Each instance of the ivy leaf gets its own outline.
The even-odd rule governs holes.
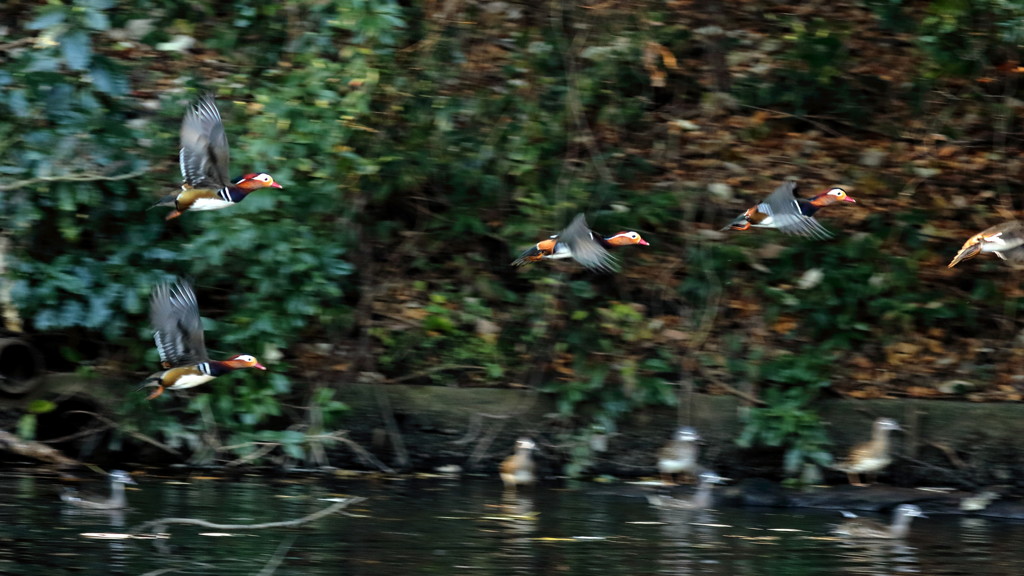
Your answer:
[[[92,60],[91,42],[88,34],[80,30],[76,30],[64,35],[61,39],[60,46],[65,62],[72,70],[79,71],[84,71]]]
[[[101,11],[110,9],[114,4],[114,0],[80,0],[78,4],[92,11]]]
[[[37,417],[33,414],[25,414],[18,420],[17,427],[18,436],[27,440],[32,440],[35,436],[37,421]]]
[[[64,6],[55,6],[50,9],[42,11],[40,15],[24,27],[29,30],[46,30],[62,24],[65,20],[67,13]]]
[[[87,10],[85,13],[85,25],[89,28],[96,31],[107,31],[110,27],[110,22],[109,18],[105,13],[95,10]]]

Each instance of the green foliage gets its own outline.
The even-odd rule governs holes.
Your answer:
[[[807,254],[802,246],[795,246],[782,254],[765,280],[766,316],[771,322],[784,315],[800,318],[800,329],[828,348],[839,350],[849,348],[860,342],[877,339],[877,329],[882,327],[881,334],[897,335],[940,325],[943,321],[967,312],[955,304],[936,306],[931,303],[941,300],[941,295],[930,293],[922,287],[915,260],[884,252],[881,238],[874,236],[858,236],[815,248],[814,262],[802,257]]]
[[[57,407],[56,403],[48,400],[37,399],[30,402],[26,409],[26,413],[19,418],[17,424],[17,432],[19,437],[28,440],[34,440],[36,433],[38,420],[38,416],[44,414],[54,411]]]
[[[493,382],[504,378],[504,364],[497,334],[498,325],[494,323],[495,311],[481,299],[459,293],[450,285],[433,288],[422,282],[415,282],[412,289],[428,292],[429,303],[421,309],[406,312],[407,321],[410,325],[407,329],[396,331],[385,328],[370,329],[370,334],[379,339],[385,351],[377,358],[381,368],[390,372],[421,374],[433,384],[467,384],[471,382]]]
[[[846,24],[835,20],[815,19],[808,21],[793,19],[788,22],[791,29],[784,39],[785,44],[779,57],[779,64],[768,79],[752,75],[741,78],[737,85],[737,94],[742,100],[755,106],[779,108],[798,115],[830,114],[854,120],[861,120],[872,111],[870,103],[862,99],[863,87],[855,84],[847,72],[849,57],[846,41],[852,32]]]
[[[362,37],[363,51],[349,60],[339,60],[331,42],[295,54],[296,65],[286,77],[271,69],[262,82],[250,74],[201,81],[199,91],[214,86],[232,147],[232,169],[239,171],[268,171],[286,187],[284,193],[255,193],[242,204],[219,213],[187,214],[175,222],[163,223],[161,211],[144,211],[155,199],[176,187],[177,125],[193,93],[172,93],[160,98],[157,115],[128,96],[128,76],[142,72],[140,65],[123,58],[98,35],[111,29],[112,2],[82,1],[41,5],[23,32],[39,34],[32,49],[16,51],[0,71],[0,130],[7,132],[1,172],[20,181],[0,198],[5,228],[16,233],[13,296],[21,314],[36,331],[91,331],[124,346],[151,370],[157,358],[145,320],[151,286],[177,276],[195,277],[201,311],[208,320],[207,342],[214,357],[245,351],[259,356],[287,348],[310,334],[346,331],[350,326],[350,311],[343,303],[350,294],[353,266],[345,257],[360,240],[352,231],[352,185],[361,175],[376,172],[375,163],[354,153],[349,142],[364,127],[354,118],[369,110],[370,90],[348,90],[346,78],[375,78],[373,43],[380,41],[386,54],[396,37],[381,30]],[[202,428],[215,423],[239,434],[287,422],[280,406],[292,392],[285,365],[278,363],[271,375],[232,375],[224,386],[212,386],[185,409],[197,420],[161,427],[158,419],[136,419],[145,434],[165,433],[173,445],[199,449]],[[266,41],[278,37],[267,20],[278,15],[278,5],[255,2],[242,5],[232,26],[220,27],[221,34],[199,39],[228,52],[246,45],[256,29]],[[358,26],[361,15],[380,25],[399,26],[394,3],[354,4],[335,2],[307,6],[326,23],[344,15],[348,20],[337,27]],[[284,44],[265,41],[260,49],[269,68],[277,51],[262,48]],[[153,16],[142,11],[132,14],[116,13],[117,23]]]
[[[458,14],[432,13],[437,3],[358,0],[206,2],[55,0],[0,7],[12,29],[0,68],[0,218],[12,241],[12,297],[31,330],[99,340],[140,374],[158,364],[146,318],[151,286],[178,276],[194,277],[213,355],[247,352],[269,360],[270,373],[233,374],[205,387],[171,419],[154,403],[129,400],[124,415],[128,427],[211,460],[225,444],[237,458],[257,455],[261,442],[278,443],[291,459],[315,459],[314,441],[342,411],[326,382],[310,400],[291,380],[290,363],[304,344],[369,336],[369,351],[386,377],[441,384],[535,385],[554,396],[569,446],[569,472],[579,474],[592,456],[583,430],[594,424],[610,430],[632,410],[674,404],[681,357],[693,347],[704,366],[772,385],[744,440],[788,447],[791,461],[817,460],[821,444],[811,402],[841,353],[880,338],[884,341],[958,320],[972,326],[985,316],[965,299],[938,292],[920,279],[930,245],[921,231],[925,213],[877,210],[859,233],[816,244],[795,240],[754,272],[747,265],[766,236],[738,235],[722,242],[703,236],[718,207],[672,159],[744,163],[729,146],[704,150],[702,135],[753,141],[779,134],[775,123],[701,117],[704,74],[689,68],[706,49],[669,3],[648,1],[601,7],[455,4]],[[736,77],[734,95],[745,104],[866,123],[904,88],[879,96],[876,78],[850,72],[865,56],[853,50],[859,30],[847,21],[786,16],[771,23],[778,33],[758,39],[729,35],[730,58],[746,50],[758,60]],[[865,3],[885,28],[911,33],[921,52],[921,77],[898,80],[916,86],[979,68],[985,51],[1012,53],[1019,46],[1024,12],[1012,0],[906,2],[871,0]],[[269,171],[285,189],[259,191],[231,209],[186,215],[169,223],[145,207],[178,186],[177,141],[180,116],[198,93],[213,91],[224,117],[236,172]],[[642,271],[610,277],[545,263],[510,272],[511,254],[561,228],[580,210],[598,231],[624,225],[655,234]],[[664,87],[653,87],[644,56],[654,43],[679,58]],[[997,306],[999,285],[983,278],[966,291],[986,306]],[[753,305],[762,335],[750,336],[751,323],[726,300]],[[672,140],[682,118],[698,128],[691,139]],[[176,35],[197,41],[190,52],[172,51]],[[129,34],[128,26],[147,19],[150,30]],[[95,361],[68,345],[70,361]]]
[[[812,404],[821,388],[828,386],[827,381],[790,387],[773,385],[765,390],[763,396],[766,406],[760,406],[750,409],[745,426],[735,443],[743,448],[751,448],[756,446],[785,447],[784,469],[788,475],[798,474],[806,461],[823,466],[830,464],[831,456],[826,447],[829,443],[825,429]]]
[[[930,76],[968,76],[976,73],[989,63],[989,57],[1005,58],[1014,53],[1024,37],[1024,5],[1014,0],[933,0],[929,5],[927,15],[921,21],[916,36],[918,44],[930,63]]]
[[[568,317],[550,315],[543,330],[525,338],[528,343],[536,336],[538,345],[551,336],[545,332],[551,323],[568,323],[564,340],[554,345],[559,376],[544,383],[539,389],[554,396],[559,419],[571,428],[581,428],[584,432],[568,434],[565,474],[575,477],[586,469],[593,457],[587,431],[597,427],[603,430],[614,430],[618,421],[632,411],[648,406],[670,406],[676,403],[675,380],[679,371],[672,350],[646,345],[652,338],[651,322],[637,305],[612,301],[602,305],[586,302],[597,298],[590,283],[575,283],[574,297],[570,299]],[[588,304],[596,306],[593,314],[587,312]],[[563,360],[570,358],[572,364],[562,365]]]

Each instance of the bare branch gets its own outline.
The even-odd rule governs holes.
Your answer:
[[[274,554],[274,555],[257,575],[258,576],[271,576],[284,559],[288,551],[291,547],[297,537],[296,535],[292,535],[281,542]]]
[[[343,443],[353,450],[360,459],[367,463],[376,467],[386,473],[395,473],[395,470],[391,468],[382,462],[356,442],[337,432],[332,434],[325,434],[309,436],[310,440],[331,440]]]
[[[105,423],[101,425],[93,428],[84,430],[68,435],[62,437],[44,440],[40,440],[41,443],[48,444],[58,444],[101,433],[113,428],[112,423]]]
[[[29,457],[63,467],[80,465],[77,461],[69,458],[57,450],[42,443],[23,439],[6,431],[0,430],[0,449],[22,456]]]
[[[461,370],[486,371],[487,367],[475,365],[464,365],[455,364],[447,365],[437,366],[382,381],[383,384],[393,384],[426,376],[437,372]]]
[[[37,38],[29,36],[31,37],[26,37],[6,43],[0,45],[0,52],[5,52],[14,48],[26,45],[32,44]]]
[[[228,467],[233,467],[248,463],[252,461],[257,460],[268,454],[281,445],[281,443],[275,442],[247,442],[230,446],[224,446],[218,449],[218,452],[236,450],[240,448],[251,446],[260,446],[260,448],[247,455],[241,457],[224,464]]]
[[[301,518],[292,520],[252,524],[220,524],[192,518],[163,518],[145,522],[131,531],[135,534],[147,533],[151,531],[158,532],[164,532],[167,525],[171,524],[192,525],[210,529],[223,530],[250,530],[297,526],[315,521],[321,518],[337,512],[351,505],[366,501],[365,497],[347,498],[328,507]]]
[[[171,454],[177,456],[181,456],[180,452],[173,448],[164,444],[149,436],[136,431],[122,430],[122,432]],[[88,411],[71,411],[66,414],[83,414],[90,415],[107,425],[110,428],[120,429],[120,426],[115,422],[99,414]]]
[[[6,191],[13,190],[39,183],[50,182],[83,182],[106,181],[119,181],[134,178],[142,175],[146,173],[147,169],[141,169],[128,173],[114,176],[110,176],[94,173],[86,173],[58,176],[39,177],[16,181],[10,184],[0,185],[0,191]]]

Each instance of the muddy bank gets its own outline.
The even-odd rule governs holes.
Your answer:
[[[488,472],[509,452],[516,436],[529,435],[539,440],[541,458],[555,475],[573,447],[549,397],[532,392],[503,389],[465,389],[440,387],[351,385],[342,387],[341,398],[353,408],[346,422],[352,437],[398,468],[428,470],[443,465],[457,465],[469,471]],[[899,486],[945,486],[968,489],[997,484],[1002,491],[1024,488],[1024,452],[1020,449],[1024,431],[1024,407],[1017,404],[983,404],[948,401],[903,400],[834,400],[821,402],[821,414],[828,427],[834,456],[843,456],[849,447],[868,438],[872,421],[880,415],[895,418],[905,431],[893,434],[894,462],[881,478],[887,484]],[[607,439],[607,451],[598,454],[590,472],[621,477],[654,476],[655,451],[679,424],[693,425],[702,433],[702,462],[707,466],[735,478],[763,477],[775,480],[783,478],[781,450],[761,448],[742,450],[734,442],[742,429],[742,402],[730,396],[693,395],[685,409],[649,409],[628,418]],[[832,484],[846,484],[845,474],[826,470],[824,480]]]
[[[563,475],[563,467],[584,440],[571,434],[574,424],[558,418],[551,397],[526,390],[359,384],[340,385],[338,398],[351,406],[342,423],[349,437],[396,471],[432,471],[448,465],[470,473],[493,474],[499,460],[509,454],[515,438],[525,434],[537,440],[541,471],[550,477]],[[883,415],[899,420],[905,431],[893,434],[894,462],[880,478],[885,485],[901,487],[937,486],[972,491],[991,486],[1001,494],[1024,493],[1024,455],[1020,448],[1024,432],[1024,407],[1018,404],[988,404],[900,399],[852,401],[836,399],[821,402],[821,415],[827,424],[833,455],[842,456],[851,445],[867,439],[873,419]],[[648,409],[630,416],[605,438],[606,451],[596,452],[586,474],[633,478],[655,475],[655,452],[679,424],[689,424],[701,431],[702,464],[732,478],[783,480],[781,449],[741,449],[733,442],[741,432],[743,407],[737,397],[694,394],[681,408]],[[60,398],[62,409],[40,420],[40,438],[72,434],[87,416],[61,414],[74,409],[109,407],[119,399],[99,384],[66,375],[47,379],[42,389],[33,394]],[[372,470],[373,464],[359,459],[352,450],[340,445],[329,453],[332,466]],[[845,474],[825,470],[824,484],[846,485]],[[4,401],[12,412],[16,412],[18,399]],[[59,424],[60,431],[45,429]]]

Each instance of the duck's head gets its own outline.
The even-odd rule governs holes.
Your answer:
[[[891,430],[902,431],[902,429],[898,423],[894,420],[890,418],[877,418],[874,424],[876,428],[887,431]]]
[[[109,477],[112,483],[130,484],[134,485],[138,483],[133,480],[130,474],[122,470],[114,470],[110,472]]]
[[[243,354],[239,354],[223,362],[234,369],[254,368],[260,370],[267,370],[264,366],[260,364],[254,356]]]
[[[674,440],[681,442],[694,442],[700,440],[700,437],[698,433],[693,427],[686,426],[677,429],[673,437]]]
[[[269,174],[263,173],[252,173],[245,175],[234,182],[234,186],[247,190],[254,190],[269,187],[281,189],[284,188],[275,181]]]
[[[817,206],[826,206],[838,202],[843,202],[856,203],[856,200],[849,196],[845,190],[841,188],[835,187],[812,198],[811,203]]]
[[[927,517],[918,506],[911,504],[902,504],[895,509],[895,513],[897,516],[912,517]]]
[[[713,471],[705,471],[700,474],[699,479],[701,484],[724,484],[727,479],[719,475]]]
[[[517,450],[531,450],[535,449],[536,445],[532,439],[525,437],[517,439],[515,446]]]
[[[632,231],[623,231],[604,239],[607,243],[615,246],[636,245],[648,246],[650,244],[642,238],[639,233]]]

